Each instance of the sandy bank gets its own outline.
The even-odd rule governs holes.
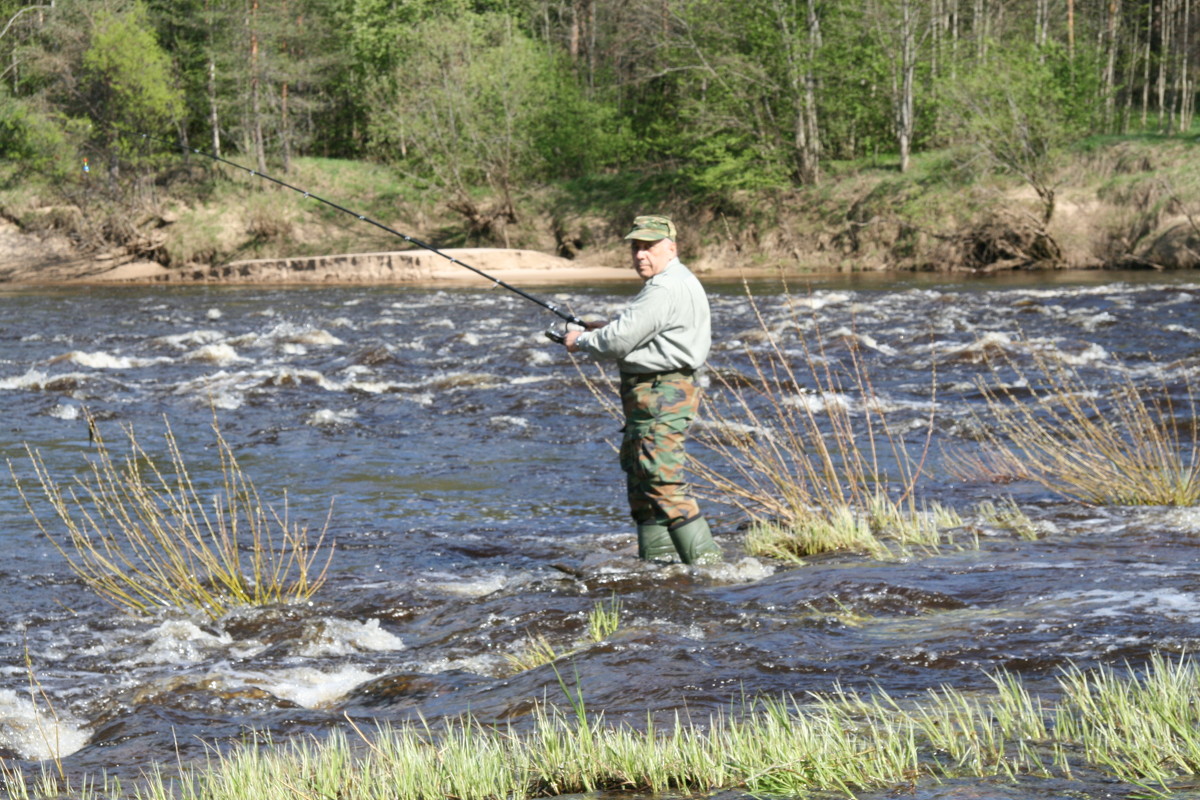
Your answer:
[[[144,284],[351,285],[357,284],[486,287],[494,284],[473,269],[518,287],[560,284],[587,284],[636,280],[633,270],[627,265],[606,266],[588,265],[533,250],[490,248],[466,248],[441,250],[447,257],[423,250],[346,254],[292,258],[243,260],[209,267],[166,268],[156,262],[115,258],[78,258],[60,246],[43,243],[41,247],[33,247],[26,237],[14,236],[12,231],[0,230],[0,285],[95,284]],[[737,274],[704,273],[708,276],[737,278]]]

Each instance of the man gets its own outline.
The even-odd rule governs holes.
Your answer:
[[[705,364],[711,345],[710,310],[705,292],[698,279],[677,259],[676,228],[666,216],[638,216],[625,239],[630,242],[633,267],[645,284],[629,306],[613,322],[593,331],[569,331],[563,340],[569,351],[617,361],[621,376],[621,397],[626,421],[619,461],[627,477],[627,494],[633,518],[637,525],[639,558],[668,560],[677,552],[685,564],[718,562],[722,555],[695,500],[690,495],[684,480],[686,431],[698,411],[699,393],[694,373]]]

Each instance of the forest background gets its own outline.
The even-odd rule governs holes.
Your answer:
[[[698,268],[787,265],[813,270],[1069,267],[1194,267],[1200,265],[1200,176],[1194,120],[1200,9],[1194,0],[246,0],[55,0],[30,4],[2,0],[0,12],[0,215],[20,234],[40,237],[39,254],[153,260],[172,269],[252,258],[399,249],[396,238],[187,150],[193,148],[243,163],[436,244],[535,248],[584,262],[611,259],[621,231],[637,212],[662,211],[680,219],[684,251]]]

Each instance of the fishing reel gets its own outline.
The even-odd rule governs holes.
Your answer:
[[[585,331],[596,330],[605,326],[607,321],[582,321],[577,319],[567,323],[562,330],[558,330],[552,327],[547,329],[544,333],[545,337],[558,344],[565,344],[565,337],[570,325],[575,325]]]

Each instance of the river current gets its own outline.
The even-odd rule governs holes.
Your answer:
[[[1086,506],[1023,483],[964,482],[947,472],[941,454],[971,443],[969,419],[982,403],[976,384],[987,352],[1019,353],[1026,341],[1102,386],[1128,374],[1140,383],[1183,386],[1200,375],[1200,280],[1191,275],[1101,273],[969,280],[917,276],[753,286],[758,306],[793,358],[803,358],[784,321],[795,315],[820,326],[832,351],[855,341],[891,419],[919,449],[933,409],[933,434],[921,492],[969,517],[981,501],[1011,497],[1039,528],[1033,542],[985,530],[978,544],[877,562],[860,555],[826,556],[799,567],[745,554],[739,514],[715,503],[707,504],[726,564],[699,568],[638,563],[615,452],[619,424],[597,403],[564,350],[541,335],[554,317],[501,289],[192,287],[0,290],[0,451],[23,481],[33,478],[26,445],[64,482],[81,473],[91,452],[86,412],[94,415],[112,449],[121,452],[125,424],[151,452],[160,452],[168,422],[198,483],[214,480],[213,417],[265,500],[319,530],[327,517],[335,550],[328,580],[310,603],[236,612],[216,621],[178,610],[138,617],[107,605],[84,586],[34,524],[6,473],[0,484],[0,580],[0,759],[28,768],[57,755],[72,774],[105,772],[131,781],[150,766],[193,762],[253,729],[283,740],[347,725],[345,715],[391,721],[462,716],[521,724],[537,702],[563,700],[554,668],[515,671],[508,658],[535,636],[575,652],[567,663],[591,707],[617,722],[724,712],[744,698],[848,689],[907,697],[944,684],[987,692],[996,669],[1012,670],[1034,691],[1051,693],[1064,666],[1138,668],[1156,652],[1186,658],[1200,647],[1200,510]],[[714,367],[746,371],[746,353],[767,347],[742,285],[713,285]],[[580,313],[614,316],[636,287],[527,287]],[[582,644],[588,611],[614,597],[621,601],[621,628],[602,643]],[[1067,797],[1061,784],[987,796]],[[914,797],[984,796],[941,789],[909,789]]]

